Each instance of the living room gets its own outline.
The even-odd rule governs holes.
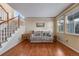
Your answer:
[[[1,34],[0,39],[1,37],[0,42],[0,55],[3,56],[78,56],[79,54],[79,36],[78,38],[79,33],[78,29],[79,29],[78,25],[79,11],[78,12],[79,8],[79,4],[75,3],[45,3],[47,4],[41,3],[18,3],[20,4],[16,3],[2,3],[0,4],[1,12],[4,12],[0,14],[2,15],[1,16],[3,20],[1,20],[2,22],[0,24],[1,24],[0,31],[1,29],[0,36]]]

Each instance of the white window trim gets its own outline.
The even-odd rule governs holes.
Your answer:
[[[59,32],[57,33],[65,33],[61,31]]]
[[[59,31],[58,25],[58,21],[57,24],[57,32],[60,33],[64,33],[64,29],[63,31]],[[64,16],[60,16],[57,20],[57,21],[61,20],[62,17],[64,17],[64,21],[65,21],[65,17]],[[64,25],[65,25],[65,24],[64,23]]]
[[[65,14],[65,16],[66,20],[67,20],[66,16],[67,17],[70,15],[75,13],[79,11],[79,6],[69,12]],[[66,26],[66,29],[65,34],[74,35],[79,36],[79,34],[76,34],[75,31],[75,21],[74,23],[74,33],[70,33],[66,30],[68,30]],[[67,22],[65,25],[67,26]]]
[[[66,28],[67,30],[66,30],[66,34],[70,34],[70,35],[78,35],[79,36],[79,34],[75,33],[75,25],[76,25],[76,22],[74,22],[74,33],[70,33],[70,32],[69,33],[67,27]],[[68,17],[69,15],[65,17]],[[66,24],[67,25],[67,23]],[[68,18],[67,18],[68,19]]]
[[[72,33],[68,32],[68,28],[65,33],[71,35],[75,35],[79,36],[79,34],[76,34],[75,32],[75,28],[76,22],[74,22],[74,33]],[[66,24],[67,26],[67,23]],[[67,27],[66,26],[66,28],[67,28]]]
[[[74,35],[79,36],[79,34],[71,33],[67,32],[64,34]]]

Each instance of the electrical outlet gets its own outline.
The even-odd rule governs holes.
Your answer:
[[[68,43],[68,40],[65,41]]]

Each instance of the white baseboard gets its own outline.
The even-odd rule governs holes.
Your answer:
[[[29,41],[32,43],[37,43],[44,42],[42,43],[49,42],[49,43],[52,42],[54,41]]]
[[[12,46],[11,46],[7,49],[1,52],[0,55],[4,54],[6,52],[11,49],[17,45],[23,41],[21,41],[16,43]],[[6,43],[8,43],[7,41]]]
[[[68,45],[65,43],[59,40],[56,41],[58,41],[71,49],[78,53],[79,53],[79,50],[78,50],[74,48],[69,45]]]

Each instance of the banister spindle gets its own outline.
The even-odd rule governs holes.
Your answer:
[[[0,49],[2,46],[1,45],[1,41],[0,44]]]
[[[11,29],[10,31],[11,27],[10,28],[11,25],[9,21],[8,29],[9,37],[11,36]]]
[[[10,38],[11,36],[11,23],[10,25]]]
[[[14,34],[14,23],[13,21],[12,27],[12,31]]]
[[[15,25],[14,27],[15,24],[13,22],[13,34],[15,31]]]
[[[7,29],[5,27],[5,41],[7,41]]]
[[[0,11],[2,12],[0,12],[2,16],[1,17],[2,22],[0,22],[0,48],[2,44],[2,43],[7,40],[7,38],[8,34],[7,36],[8,28],[9,27],[5,26],[8,24],[9,16],[9,14],[1,4],[0,6]],[[6,29],[6,27],[7,27],[7,28]],[[6,24],[6,23],[7,23],[7,24]]]
[[[4,28],[2,31],[2,44],[4,41]]]
[[[12,33],[14,33],[14,25],[12,23]]]
[[[1,39],[2,41],[1,33],[1,29],[0,32],[0,48],[1,46]]]
[[[9,25],[7,21],[6,23],[6,31],[7,39],[9,36]]]
[[[18,29],[20,26],[20,14],[18,17]]]
[[[1,22],[0,33],[0,46],[1,48],[1,44],[6,41],[7,41],[7,38],[10,37],[11,37],[11,36],[20,26],[20,16],[13,18],[6,21],[2,23]]]

